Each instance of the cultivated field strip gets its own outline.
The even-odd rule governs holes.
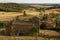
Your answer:
[[[0,36],[0,40],[60,40],[60,38],[52,38],[40,37],[36,38],[34,35],[34,37],[30,36]]]

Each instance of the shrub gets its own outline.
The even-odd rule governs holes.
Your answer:
[[[0,22],[0,28],[2,28],[6,26],[6,24],[2,22]]]
[[[45,28],[48,30],[60,31],[60,28],[56,27],[54,28]]]
[[[57,21],[56,25],[59,27],[60,25],[60,21]],[[58,19],[57,18],[57,20],[58,20]]]
[[[37,27],[33,27],[31,30],[31,32],[32,34],[38,31],[38,28]]]
[[[42,20],[48,19],[48,15],[46,13],[42,18]]]

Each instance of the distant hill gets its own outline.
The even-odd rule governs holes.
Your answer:
[[[11,3],[0,3],[0,11],[4,11],[11,12],[17,12],[27,8],[28,8],[32,7],[25,4],[21,4]]]
[[[39,8],[42,7],[48,9],[58,8],[59,7],[60,9],[60,4],[35,4],[37,5],[31,4],[24,4],[12,3],[0,3],[0,11],[11,12],[19,12],[23,10],[24,9],[33,8],[31,7],[35,8]]]
[[[32,7],[41,8],[39,7],[49,9],[60,8],[60,4],[33,4],[31,5]]]
[[[60,7],[60,4],[41,4],[39,5],[49,6]]]
[[[47,6],[46,4],[46,6],[42,4],[34,4],[30,5],[30,6],[38,8],[45,8],[54,7],[52,6]]]
[[[60,8],[60,4],[40,4],[43,6],[53,6],[51,7],[46,8],[47,10],[52,9]]]

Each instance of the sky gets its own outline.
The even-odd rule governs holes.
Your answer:
[[[55,4],[59,3],[60,5],[60,0],[0,0],[0,3],[38,3],[36,4],[43,3],[50,3],[51,5],[51,3]]]

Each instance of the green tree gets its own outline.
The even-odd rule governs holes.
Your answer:
[[[38,31],[37,27],[33,27],[31,30],[31,32],[32,34]]]

